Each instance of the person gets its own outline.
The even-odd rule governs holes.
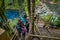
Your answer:
[[[29,22],[27,17],[26,19],[26,24],[27,34],[29,31]]]
[[[27,18],[27,16],[25,12],[23,16],[25,18]]]
[[[23,13],[23,14],[20,18],[21,21],[24,26],[25,20],[26,16],[27,17],[26,13]]]
[[[26,25],[24,23],[23,30],[23,34],[25,37],[27,30],[26,29]]]
[[[54,24],[52,23],[50,23],[50,27],[53,28],[54,26]]]
[[[25,20],[25,18],[23,17],[21,17],[21,21],[24,26]]]
[[[26,29],[26,25],[25,23],[22,29],[22,34],[24,39],[22,40],[27,40],[25,39],[27,30]]]
[[[22,29],[22,24],[20,20],[18,20],[18,22],[16,26],[17,32],[18,32],[18,36],[21,37]]]

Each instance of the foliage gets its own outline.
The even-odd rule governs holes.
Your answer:
[[[18,20],[16,17],[14,20],[10,19],[9,22],[9,24],[11,28],[12,30],[16,24],[17,24]]]
[[[45,21],[50,22],[52,21],[53,14],[48,14],[50,15],[46,15],[42,17]]]
[[[25,10],[28,17],[29,16],[28,11],[28,9],[27,0],[25,0],[25,4],[24,2],[25,6]]]
[[[58,19],[53,23],[57,26],[60,27],[60,15],[58,15]]]
[[[40,5],[40,0],[35,0],[35,5],[38,6]]]
[[[2,3],[1,0],[0,1],[0,8]]]
[[[60,0],[51,0],[54,2],[58,2]]]

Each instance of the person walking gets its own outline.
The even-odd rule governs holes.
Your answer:
[[[22,30],[22,24],[20,20],[18,20],[18,22],[16,26],[17,31],[18,35],[18,40],[21,36]]]
[[[26,24],[27,34],[29,31],[29,24],[30,24],[28,20],[28,18],[26,18]]]
[[[23,40],[26,40],[26,34],[27,32],[26,25],[25,23],[22,29]]]

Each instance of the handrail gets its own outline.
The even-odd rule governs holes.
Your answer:
[[[35,35],[31,34],[28,36],[32,37],[36,37],[43,38],[54,39],[59,39],[60,40],[60,38],[58,37],[57,37],[45,36]]]
[[[37,35],[29,34],[30,37],[36,37],[43,38],[54,39],[59,39],[60,40],[60,37],[56,37],[48,36],[42,36],[41,37],[40,32],[37,26],[35,24],[35,30],[36,28],[39,33],[39,35]]]

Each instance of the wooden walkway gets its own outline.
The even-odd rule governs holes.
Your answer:
[[[44,28],[43,25],[41,25],[42,24],[42,22],[41,23],[39,22],[38,24],[36,24],[36,26],[35,26],[35,35],[32,34],[29,34],[30,37],[35,37],[34,40],[35,40],[35,38],[38,40],[60,40],[60,29],[51,29],[50,27],[49,29]],[[42,27],[41,26],[42,26]],[[40,39],[39,39],[40,38]]]
[[[24,39],[24,37],[21,37],[21,39],[19,38],[19,40],[60,40],[60,29],[51,29],[51,28],[50,29],[47,29],[43,27],[42,23],[38,23],[38,24],[36,24],[36,26],[35,26],[35,34],[31,34],[31,32],[32,31],[30,27],[30,32],[28,34],[26,34],[25,39]],[[41,26],[40,25],[41,25]],[[41,26],[42,26],[42,27]]]

